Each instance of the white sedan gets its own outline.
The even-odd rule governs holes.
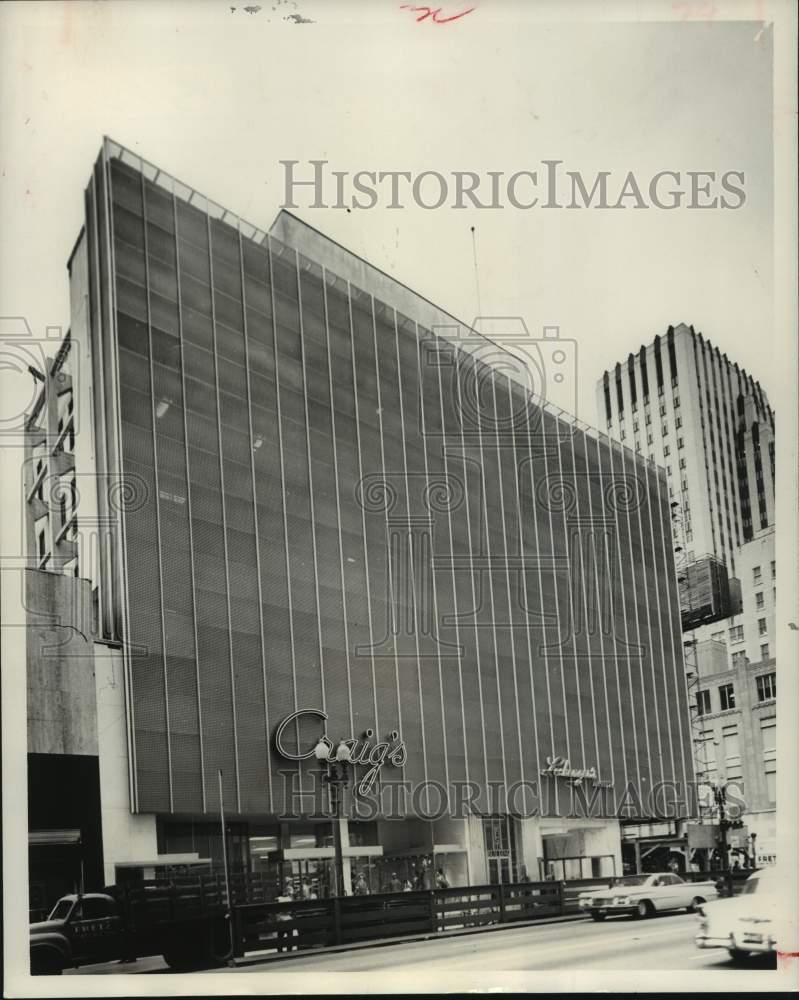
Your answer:
[[[703,906],[699,910],[699,931],[695,939],[698,948],[726,948],[734,960],[746,959],[753,955],[774,953],[778,946],[778,937],[783,950],[792,948],[790,939],[796,940],[796,922],[790,919],[791,906],[781,899],[781,891],[784,898],[785,887],[775,866],[757,871],[748,877],[739,895]]]
[[[692,912],[703,903],[718,899],[718,891],[714,881],[690,882],[671,872],[623,876],[615,880],[611,886],[580,893],[577,906],[584,912],[589,913],[594,920],[603,920],[607,915],[625,913],[645,918],[659,912],[684,908]]]

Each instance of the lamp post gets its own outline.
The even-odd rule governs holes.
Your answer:
[[[714,797],[718,808],[719,818],[719,824],[720,843],[722,862],[722,868],[726,875],[729,869],[729,864],[727,842],[727,831],[730,824],[726,817],[726,786],[717,784],[714,788]]]
[[[334,864],[335,882],[336,882],[334,895],[344,896],[343,854],[341,832],[343,790],[349,784],[349,766],[352,760],[351,749],[342,739],[339,743],[331,760],[332,744],[323,736],[314,748],[314,755],[324,770],[323,781],[328,785],[333,813]]]

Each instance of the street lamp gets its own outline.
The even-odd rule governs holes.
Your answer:
[[[333,816],[335,890],[334,894],[340,896],[344,895],[343,856],[341,829],[343,790],[349,784],[349,766],[352,761],[351,748],[341,739],[331,760],[332,743],[323,735],[314,748],[314,755],[324,769],[323,780],[329,787]]]

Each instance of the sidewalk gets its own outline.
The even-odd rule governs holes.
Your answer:
[[[382,947],[397,944],[485,933],[584,920],[584,914],[575,913],[542,918],[526,921],[518,921],[468,928],[457,928],[448,930],[396,936],[330,946],[309,948],[288,952],[265,951],[251,952],[233,961],[234,967],[240,967],[319,955]]]

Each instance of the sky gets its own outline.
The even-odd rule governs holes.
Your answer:
[[[25,316],[37,337],[47,325],[68,325],[67,259],[82,222],[82,194],[104,133],[265,230],[283,203],[283,160],[328,159],[330,170],[540,171],[542,159],[559,159],[591,180],[597,170],[610,170],[616,179],[632,170],[644,185],[659,170],[745,171],[746,203],[739,210],[468,210],[377,207],[366,211],[300,207],[297,215],[467,322],[476,315],[521,316],[534,336],[551,324],[577,345],[575,408],[585,422],[596,424],[595,383],[603,370],[678,322],[691,324],[770,389],[775,377],[772,238],[772,29],[755,22],[589,23],[585,4],[560,5],[561,24],[547,17],[552,6],[506,2],[444,4],[440,18],[475,8],[447,25],[383,0],[342,3],[269,0],[252,13],[231,3],[145,3],[7,5],[0,15],[7,29],[0,75],[0,217],[5,237],[0,248],[0,299],[4,316]],[[674,4],[638,4],[620,10],[671,13]]]

